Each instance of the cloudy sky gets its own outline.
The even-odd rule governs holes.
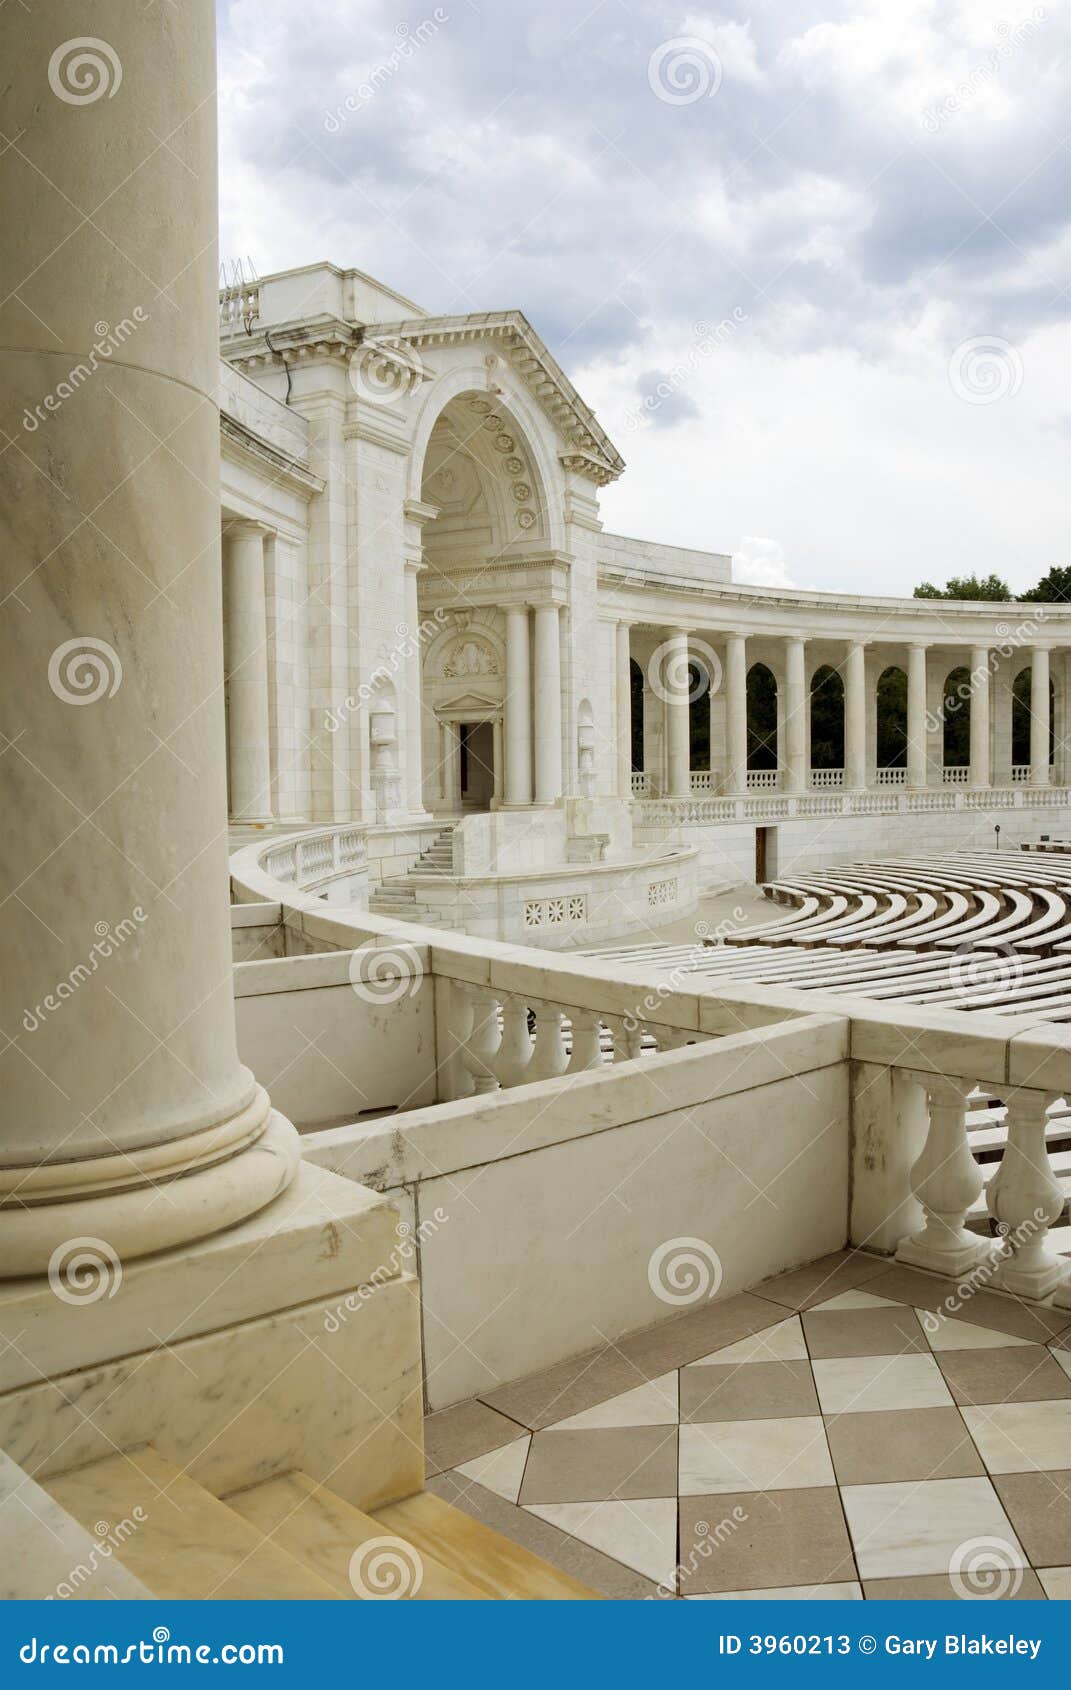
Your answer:
[[[921,578],[995,569],[1020,588],[1071,556],[1067,516],[1071,343],[1071,16],[1016,0],[786,0],[686,11],[653,0],[413,0],[221,0],[221,254],[266,271],[323,259],[370,272],[436,313],[522,308],[598,414],[630,465],[602,502],[607,528],[735,554],[737,577],[765,584],[905,593]]]

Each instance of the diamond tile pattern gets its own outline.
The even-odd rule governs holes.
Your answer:
[[[749,1598],[1066,1599],[1071,1592],[1071,1324],[1059,1311],[984,1291],[949,1315],[947,1281],[858,1252],[840,1252],[720,1304],[712,1302],[674,1320],[434,1418],[436,1455],[452,1441],[468,1457],[443,1476],[455,1505],[480,1516],[492,1506],[500,1528],[526,1543],[539,1531],[541,1554],[567,1568],[586,1555],[589,1577],[604,1594],[699,1599]]]

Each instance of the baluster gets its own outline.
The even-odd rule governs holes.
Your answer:
[[[927,1075],[917,1077],[926,1090],[930,1125],[923,1151],[911,1169],[910,1188],[924,1210],[925,1224],[923,1230],[901,1241],[896,1250],[897,1260],[956,1278],[994,1253],[990,1243],[964,1228],[964,1217],[983,1190],[983,1176],[969,1149],[965,1119],[966,1103],[972,1087],[964,1081]]]
[[[566,1059],[562,1034],[563,1011],[559,1006],[543,1003],[535,1006],[536,1032],[535,1047],[526,1075],[527,1081],[543,1080],[559,1077],[566,1069]]]
[[[475,1092],[481,1094],[498,1089],[499,1082],[494,1069],[495,1058],[500,1044],[500,1030],[498,1018],[498,999],[495,993],[484,987],[466,986],[466,994],[472,1006],[472,1029],[462,1050],[462,1062],[472,1078]]]
[[[607,1017],[612,1032],[615,1063],[638,1058],[641,1053],[643,1027],[631,1017]]]
[[[1020,1088],[1006,1094],[1007,1143],[999,1168],[986,1189],[989,1212],[1004,1233],[1008,1252],[997,1272],[994,1281],[1006,1291],[1034,1298],[1046,1297],[1062,1280],[1064,1264],[1047,1243],[1047,1232],[1063,1212],[1063,1192],[1050,1167],[1045,1136],[1048,1104],[1054,1100],[1054,1095]]]
[[[506,998],[502,1007],[502,1033],[494,1069],[503,1088],[512,1087],[522,1083],[527,1078],[532,1056],[532,1040],[528,1025],[528,1006],[524,999],[513,996]]]
[[[574,1009],[570,1011],[572,1051],[566,1072],[572,1073],[600,1068],[603,1062],[601,1044],[601,1026],[599,1016],[591,1010]]]
[[[660,1052],[682,1048],[695,1040],[696,1036],[695,1031],[667,1026],[656,1026],[652,1029],[657,1040]]]

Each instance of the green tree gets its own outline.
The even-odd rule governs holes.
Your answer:
[[[973,575],[949,578],[945,588],[940,588],[927,581],[914,588],[914,597],[918,599],[934,599],[972,601],[979,600],[1005,602],[1012,599],[1013,595],[1007,583],[994,573],[984,578]]]
[[[1023,600],[1039,602],[1071,602],[1071,566],[1053,566],[1035,587],[1021,594]]]

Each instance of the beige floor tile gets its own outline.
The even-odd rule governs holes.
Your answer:
[[[1065,1469],[1071,1459],[1071,1401],[1065,1399],[1023,1404],[1009,1404],[962,1408],[961,1413],[989,1471],[994,1474],[1032,1471],[1057,1471]]]
[[[1026,1565],[1026,1557],[991,1482],[983,1477],[842,1487],[841,1495],[862,1580],[950,1573],[958,1555],[970,1559],[974,1539],[992,1540],[992,1550],[1002,1567],[1012,1569]]]
[[[618,1395],[644,1381],[644,1375],[614,1350],[593,1351],[485,1394],[483,1401],[525,1428],[538,1430]]]
[[[825,1301],[844,1291],[859,1288],[887,1270],[887,1260],[860,1252],[840,1251],[762,1283],[756,1289],[757,1294],[794,1309],[808,1308]]]
[[[1020,1346],[995,1350],[946,1351],[937,1355],[938,1363],[955,1401],[960,1404],[980,1405],[996,1403],[1029,1402],[1071,1397],[1071,1379],[1052,1358],[1051,1352],[1040,1346]]]
[[[681,1595],[786,1588],[825,1583],[838,1584],[855,1580],[855,1566],[838,1494],[834,1487],[680,1498]]]
[[[615,1348],[633,1367],[639,1378],[654,1378],[672,1369],[680,1368],[713,1351],[775,1324],[784,1318],[784,1311],[762,1298],[746,1292],[726,1299],[707,1303],[678,1317],[619,1340]]]
[[[726,1421],[783,1418],[795,1415],[817,1415],[820,1410],[808,1361],[774,1361],[731,1366],[702,1365],[682,1369],[680,1373],[680,1416],[682,1423],[710,1423]]]
[[[996,1568],[991,1579],[983,1572],[980,1576],[981,1589],[976,1598],[964,1594],[947,1575],[939,1574],[874,1580],[869,1578],[863,1586],[867,1600],[905,1601],[993,1599],[1012,1600],[1044,1600],[1046,1594],[1036,1574],[1028,1568]]]
[[[837,1478],[841,1484],[869,1484],[985,1475],[985,1467],[957,1409],[947,1407],[835,1415],[826,1418],[826,1433]]]
[[[1071,1469],[1061,1471],[1006,1474],[994,1477],[994,1486],[1033,1566],[1058,1566],[1071,1563]]]
[[[956,1283],[918,1270],[897,1265],[867,1284],[875,1294],[889,1297],[924,1310],[942,1311],[954,1320],[959,1319],[1043,1344],[1067,1326],[1066,1314],[986,1289],[961,1294]]]
[[[823,1413],[834,1414],[952,1406],[952,1398],[933,1357],[929,1354],[908,1354],[895,1356],[864,1356],[815,1361],[812,1368]]]
[[[919,1320],[913,1309],[900,1305],[873,1309],[805,1312],[802,1318],[803,1329],[810,1356],[815,1359],[856,1356],[891,1355],[928,1350]]]
[[[821,1487],[836,1483],[820,1417],[801,1417],[727,1422],[715,1425],[682,1425],[680,1429],[680,1496],[708,1495],[747,1490],[771,1490]]]
[[[520,1495],[522,1505],[672,1497],[676,1494],[677,1427],[648,1427],[547,1431],[534,1434]]]
[[[855,1581],[835,1584],[809,1585],[777,1589],[764,1589],[723,1592],[695,1593],[686,1598],[692,1600],[728,1601],[732,1600],[781,1601],[805,1601],[862,1600],[863,1594],[861,1586]]]
[[[426,1472],[430,1475],[453,1468],[516,1439],[521,1428],[517,1423],[477,1400],[471,1400],[426,1417],[424,1427]]]

